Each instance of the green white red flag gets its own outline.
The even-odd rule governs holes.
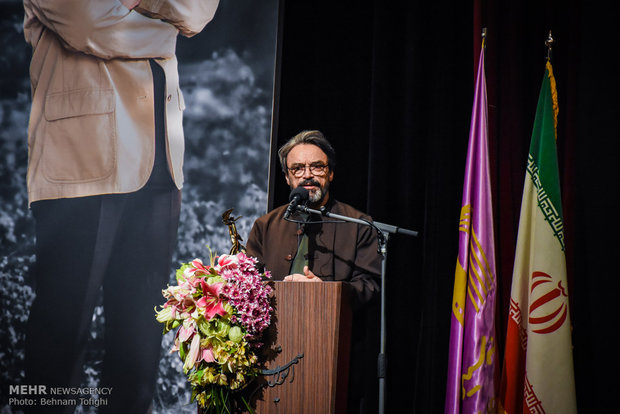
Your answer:
[[[566,268],[564,233],[556,144],[558,107],[556,88],[551,63],[547,61],[545,74],[540,92],[527,163],[513,273],[509,314],[499,402],[500,413],[568,414],[577,412],[574,379],[569,303]]]

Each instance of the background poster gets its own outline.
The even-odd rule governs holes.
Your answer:
[[[221,220],[221,213],[233,207],[239,233],[245,240],[255,219],[266,212],[272,102],[278,7],[277,0],[255,2],[251,0],[221,1],[214,19],[199,35],[189,39],[179,37],[177,48],[181,86],[187,107],[184,120],[186,143],[183,200],[177,249],[171,270],[171,282],[177,264],[198,257],[208,261],[208,247],[219,253],[227,253],[230,247],[228,230]],[[25,42],[22,29],[23,7],[20,0],[0,0],[0,414],[19,412],[8,405],[7,391],[10,384],[19,384],[23,378],[24,337],[23,330],[33,297],[30,269],[35,262],[33,220],[27,205],[26,182],[27,130],[30,101],[28,70],[31,48]],[[189,403],[190,391],[177,355],[168,353],[173,337],[172,333],[163,338],[161,363],[154,404],[154,413],[195,412],[195,405]],[[102,354],[103,307],[97,306],[94,314],[83,382],[85,386],[96,386]],[[75,412],[95,412],[93,407],[81,407]]]

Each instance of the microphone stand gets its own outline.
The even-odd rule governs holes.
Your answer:
[[[375,221],[368,221],[341,215],[329,212],[323,207],[319,210],[311,209],[304,205],[298,205],[295,209],[308,213],[313,213],[347,222],[355,223],[371,227],[377,231],[378,245],[378,252],[382,255],[381,272],[381,287],[380,300],[381,304],[380,327],[380,352],[378,356],[377,367],[377,373],[379,381],[379,414],[383,414],[385,409],[385,392],[386,370],[387,361],[385,353],[386,349],[386,275],[387,245],[390,234],[402,234],[414,237],[419,235],[418,231],[409,230],[396,226],[382,223]]]

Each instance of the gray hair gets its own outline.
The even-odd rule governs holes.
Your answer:
[[[287,174],[287,157],[290,151],[296,146],[300,144],[311,144],[318,147],[327,155],[328,161],[328,166],[330,171],[334,171],[336,163],[335,156],[335,151],[329,142],[321,132],[317,130],[304,130],[293,137],[283,145],[282,145],[278,151],[278,155],[282,169],[285,175]]]

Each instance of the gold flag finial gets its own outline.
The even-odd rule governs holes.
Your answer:
[[[552,32],[550,29],[547,37],[545,41],[545,45],[547,46],[547,60],[549,61],[551,60],[552,48],[554,41],[553,37],[552,36]]]

